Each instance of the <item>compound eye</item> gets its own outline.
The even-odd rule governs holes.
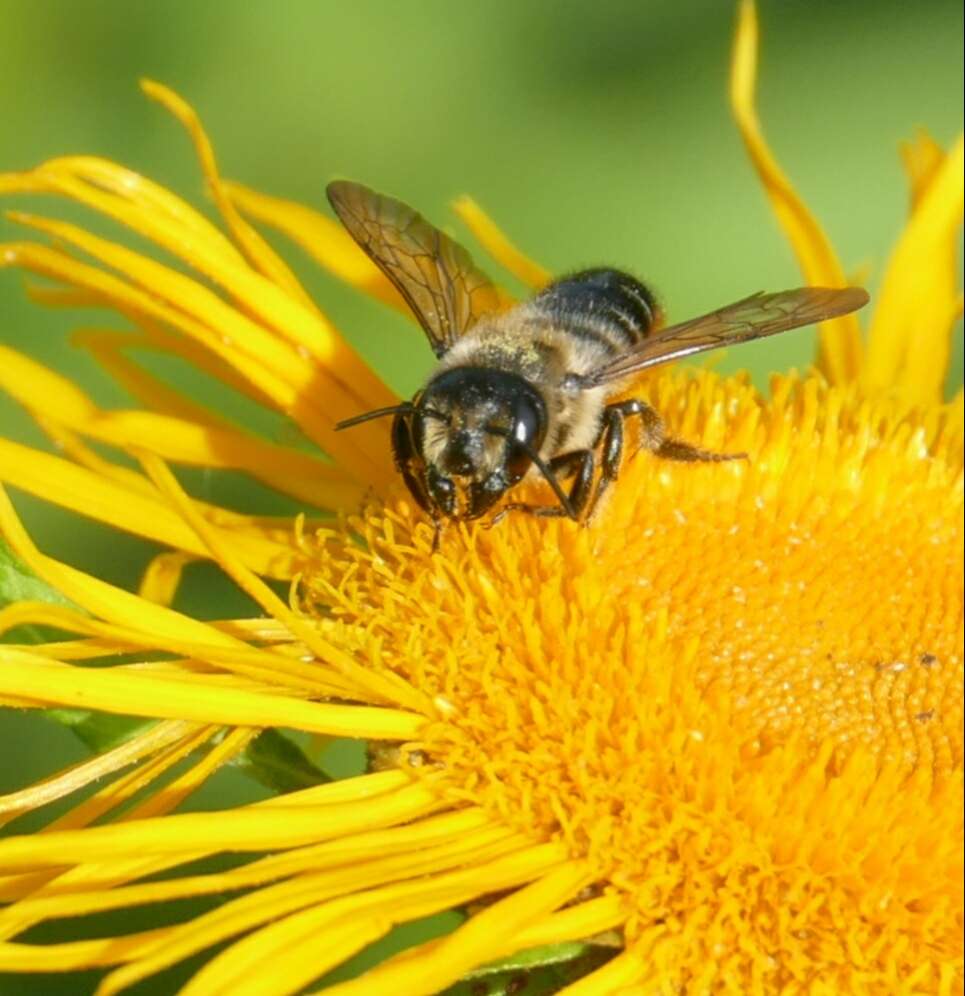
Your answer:
[[[512,483],[516,483],[525,475],[532,463],[531,453],[539,448],[544,431],[544,422],[541,411],[526,400],[520,399],[515,406],[513,426],[509,436],[506,463],[507,475]]]

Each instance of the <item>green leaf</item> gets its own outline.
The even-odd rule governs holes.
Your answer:
[[[442,996],[549,996],[599,967],[618,953],[618,949],[584,940],[531,948],[490,963],[472,971],[460,982],[445,990]]]
[[[486,964],[468,974],[467,978],[472,979],[502,972],[519,971],[571,961],[590,950],[591,945],[586,942],[566,942],[554,945],[548,945],[527,949],[500,960]]]
[[[68,599],[33,573],[0,537],[0,607],[22,601],[39,601],[64,606],[74,606]],[[32,625],[25,625],[14,628],[0,638],[4,642],[29,643],[42,643],[51,639],[51,634],[45,628]]]
[[[157,720],[88,711],[79,709],[57,708],[42,711],[45,717],[71,729],[74,734],[94,753],[110,750],[151,726],[156,724]]]
[[[331,781],[329,777],[315,765],[301,749],[289,739],[274,729],[266,729],[251,743],[245,752],[237,757],[233,763],[243,771],[274,792],[283,793],[314,786]]]

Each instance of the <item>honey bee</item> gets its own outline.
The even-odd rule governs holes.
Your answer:
[[[705,315],[663,329],[653,294],[631,275],[609,268],[590,269],[560,278],[528,300],[506,309],[491,281],[477,269],[467,251],[405,204],[353,182],[337,181],[326,188],[330,203],[351,236],[398,290],[425,331],[439,364],[412,401],[362,414],[338,423],[340,430],[383,416],[394,415],[391,438],[396,466],[416,503],[432,517],[438,534],[444,520],[475,520],[492,510],[521,480],[538,475],[549,484],[557,502],[547,505],[504,501],[496,519],[511,510],[585,521],[621,470],[626,420],[638,419],[644,446],[657,457],[680,461],[723,461],[745,455],[709,452],[666,434],[661,416],[643,399],[611,400],[638,372],[655,365],[716,348],[757,339],[852,312],[869,301],[864,289],[807,287],[770,294],[757,293]]]

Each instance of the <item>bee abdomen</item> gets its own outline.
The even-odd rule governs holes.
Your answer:
[[[596,340],[613,352],[619,352],[645,338],[654,325],[658,314],[656,302],[651,292],[636,279],[620,271],[602,268],[583,271],[560,279],[541,292],[532,303],[573,335]]]

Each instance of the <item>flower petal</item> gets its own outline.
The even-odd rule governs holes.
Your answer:
[[[912,139],[901,143],[899,149],[910,187],[910,207],[913,212],[932,183],[945,158],[945,151],[924,129],[920,129]]]
[[[17,516],[4,489],[0,485],[0,531],[12,548],[37,575],[45,579],[76,604],[102,619],[162,639],[166,637],[229,650],[248,650],[248,646],[207,624],[145,600],[41,554],[31,542]]]
[[[0,693],[11,693],[38,701],[123,714],[252,727],[277,726],[347,737],[398,740],[409,740],[417,736],[424,722],[423,717],[402,710],[311,702],[280,695],[225,688],[201,700],[191,683],[146,673],[131,673],[119,668],[94,669],[63,665],[23,651],[5,651],[4,667],[0,671]]]
[[[75,765],[28,788],[0,796],[0,814],[4,814],[3,822],[69,794],[180,739],[192,729],[191,725],[180,721],[169,721],[156,724],[111,749],[88,760]]]
[[[219,426],[210,420],[201,423],[174,416],[141,411],[106,411],[99,408],[70,381],[12,349],[0,345],[0,386],[27,408],[69,426],[71,430],[129,451],[135,446],[182,464],[243,471],[271,487],[310,504],[331,508],[348,507],[358,503],[363,489],[335,467],[307,454],[275,445],[223,422]]]
[[[238,243],[253,266],[303,305],[313,311],[318,311],[314,303],[290,269],[259,234],[241,217],[224,191],[212,145],[196,113],[187,102],[171,89],[151,80],[141,80],[141,88],[148,97],[158,102],[177,118],[187,131],[196,151],[202,170],[218,209]]]
[[[51,878],[49,871],[19,876],[18,881],[33,879],[41,884],[34,894],[31,889],[12,892],[9,898],[18,898],[27,895],[53,896],[71,894],[93,889],[105,889],[166,871],[180,864],[203,858],[210,852],[202,850],[176,854],[142,856],[79,864]],[[406,786],[410,780],[402,771],[392,771],[347,778],[293,794],[269,798],[254,804],[255,808],[273,808],[284,802],[290,805],[296,799],[306,805],[315,804],[325,805],[373,798]],[[0,878],[0,892],[6,897],[11,890],[3,887],[4,880]],[[161,766],[159,757],[148,763],[160,771]],[[134,785],[134,773],[121,779]],[[144,944],[151,944],[150,937],[146,937]]]
[[[778,221],[790,242],[806,280],[813,285],[840,287],[848,285],[846,276],[824,232],[793,188],[766,143],[755,109],[755,89],[757,65],[758,29],[754,0],[741,0],[731,66],[730,97],[732,110],[749,155],[768,196]],[[832,383],[839,384],[855,380],[861,367],[862,346],[858,319],[852,314],[822,323],[819,327],[819,343],[818,366]]]
[[[310,207],[255,191],[237,182],[225,181],[223,185],[226,195],[245,213],[281,231],[305,250],[322,266],[345,283],[391,306],[411,318],[412,312],[393,285],[360,248],[340,224]]]
[[[605,996],[610,994],[636,992],[640,983],[649,976],[655,976],[652,966],[648,966],[643,958],[633,948],[622,952],[609,962],[578,981],[561,989],[559,996]]]
[[[27,898],[0,912],[0,931],[6,936],[12,936],[7,927],[14,923],[18,931],[44,921],[146,904],[250,888],[299,874],[322,871],[328,868],[352,868],[393,855],[409,855],[415,859],[426,849],[447,841],[462,840],[481,848],[510,835],[510,830],[491,825],[481,809],[469,809],[420,820],[414,823],[357,834],[319,844],[296,848],[256,860],[232,870],[83,891],[75,881],[70,891]],[[594,917],[583,917],[580,923],[596,924],[604,921],[599,914]],[[411,874],[420,874],[414,862]]]
[[[0,438],[0,480],[46,500],[124,530],[188,552],[197,556],[207,556],[207,549],[163,503],[130,491],[66,460]],[[260,573],[270,577],[290,580],[295,570],[292,549],[257,535],[247,535],[241,530],[232,539],[237,555]]]
[[[367,996],[396,991],[404,991],[411,996],[431,995],[458,979],[471,969],[492,959],[512,945],[512,940],[532,921],[562,905],[593,879],[583,862],[567,862],[485,908],[454,931],[433,945],[430,951],[399,956],[369,971],[362,977],[330,987],[331,996]]]
[[[452,203],[453,208],[488,254],[529,288],[535,291],[541,290],[552,281],[552,274],[547,270],[524,255],[506,236],[474,200],[467,196],[462,196]]]
[[[133,821],[43,834],[8,837],[0,841],[0,868],[61,867],[69,854],[71,863],[94,861],[120,861],[126,858],[203,853],[245,852],[288,848],[407,821],[439,809],[442,804],[437,792],[420,784],[413,784],[368,800],[347,803],[312,804],[302,800],[297,792],[282,797],[288,804],[277,807],[244,806],[231,810],[231,820],[216,812],[184,813]]]
[[[910,219],[889,260],[869,331],[867,360],[861,381],[870,390],[894,390],[906,401],[924,406],[941,401],[950,355],[950,332],[960,313],[960,295],[957,288],[958,248],[957,231],[962,222],[965,193],[963,181],[965,139],[960,134],[950,151],[936,163],[930,150],[927,164],[912,166],[913,207]]]
[[[524,928],[516,938],[520,949],[577,940],[595,935],[621,926],[627,918],[624,899],[618,895],[607,895],[569,906],[535,921]]]
[[[268,901],[267,889],[238,901],[239,912],[246,907],[248,926],[260,927],[207,963],[185,988],[184,993],[249,992],[277,993],[298,991],[339,961],[328,961],[319,968],[315,938],[324,937],[327,950],[329,932],[366,921],[373,916],[382,919],[384,933],[408,917],[401,917],[397,906],[368,902],[373,897],[364,890],[413,886],[420,891],[431,891],[432,878],[464,865],[470,859],[475,865],[521,849],[526,842],[510,839],[497,828],[496,833],[471,835],[475,840],[457,837],[413,854],[378,859],[367,863],[293,881],[278,890],[285,898],[288,912]],[[235,935],[245,929],[236,917],[225,918],[228,908],[223,906],[219,916],[211,920],[221,938],[228,924]],[[286,954],[285,971],[281,976],[275,971],[279,954]],[[183,931],[191,942],[197,943],[196,925]],[[346,913],[342,918],[332,916],[339,908]],[[346,903],[339,904],[338,897],[346,897]]]
[[[362,426],[349,443],[334,430],[337,420],[366,408],[392,404],[396,397],[353,355],[336,332],[319,328],[319,322],[258,275],[237,267],[219,275],[248,306],[259,305],[263,321],[270,312],[276,325],[266,327],[234,308],[209,288],[167,266],[66,223],[11,212],[12,218],[79,248],[105,265],[121,272],[135,287],[50,249],[35,245],[7,244],[0,253],[0,262],[15,263],[80,286],[88,286],[158,317],[195,338],[271,397],[280,410],[296,419],[309,436],[368,483],[393,477],[384,459],[386,430]],[[289,342],[278,334],[279,325],[290,331]]]
[[[168,496],[183,518],[199,535],[223,569],[234,579],[236,583],[273,617],[281,622],[321,660],[329,664],[358,686],[360,693],[368,693],[384,701],[431,714],[433,710],[428,697],[387,669],[360,665],[346,653],[322,638],[318,632],[294,613],[256,576],[241,563],[230,548],[200,516],[167,467],[158,458],[145,455],[142,460],[145,469],[164,494]]]
[[[122,937],[49,944],[0,943],[0,970],[29,973],[72,972],[90,968],[112,965],[129,959],[137,949],[147,941],[163,938],[167,932],[167,927]]]
[[[279,689],[309,695],[342,698],[358,697],[357,690],[348,686],[338,673],[318,663],[309,664],[300,658],[305,654],[300,645],[288,644],[269,649],[249,646],[243,643],[194,642],[173,635],[135,629],[128,625],[102,622],[68,608],[37,602],[19,602],[0,609],[0,632],[25,624],[47,625],[77,633],[92,634],[112,642],[110,653],[161,650],[186,656],[187,660],[121,665],[117,667],[161,673],[172,679],[191,683],[199,694],[211,694],[221,687],[241,688],[261,692]],[[30,653],[46,657],[50,656],[33,647],[23,647]],[[75,588],[80,597],[88,597],[82,584]],[[215,666],[230,674],[209,673]],[[226,632],[224,627],[212,626],[218,632]],[[146,601],[144,606],[161,608]],[[76,583],[77,577],[67,574]]]
[[[198,559],[188,554],[177,552],[165,552],[152,558],[142,576],[137,592],[141,598],[169,607],[173,602],[180,584],[184,567]]]

